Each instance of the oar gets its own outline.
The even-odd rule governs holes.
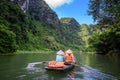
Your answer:
[[[49,61],[44,61],[40,62],[37,62],[29,63],[27,67],[28,68],[33,68],[35,66],[33,65],[40,64],[44,64],[48,62]]]
[[[73,65],[77,67],[79,66],[81,66],[75,63],[71,63],[71,65]]]
[[[43,64],[50,62],[48,61],[42,61]]]

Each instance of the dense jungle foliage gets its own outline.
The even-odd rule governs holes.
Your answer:
[[[93,49],[101,54],[117,53],[120,53],[120,0],[90,0],[89,5],[89,12],[88,10],[89,15],[92,15],[94,20],[97,22],[96,28],[97,27],[96,31],[94,32],[92,36],[89,40],[89,43],[92,45],[89,47],[93,48]]]
[[[103,54],[120,53],[120,1],[118,0],[90,0],[89,3],[89,9],[88,11],[89,15],[92,15],[94,20],[97,24],[89,24],[91,25],[81,24],[81,25],[73,18],[62,18],[59,20],[55,12],[50,9],[50,7],[40,0],[31,0],[30,7],[24,14],[24,12],[20,7],[17,2],[12,2],[9,0],[1,0],[0,3],[0,53],[12,53],[18,50],[29,51],[46,51],[57,50],[61,49],[64,50],[70,48],[74,50],[91,51],[96,51],[96,53]],[[36,3],[38,4],[36,6],[35,2]]]
[[[66,24],[62,24],[62,22],[58,25],[52,23],[52,24],[46,22],[44,23],[39,20],[35,18],[30,14],[29,13],[29,9],[26,15],[17,4],[17,3],[12,2],[8,0],[1,0],[0,3],[0,53],[12,53],[16,51],[16,50],[33,51],[38,51],[42,50],[47,51],[55,50],[73,48],[71,49],[79,50],[79,46],[81,43],[81,39],[78,35],[77,32],[81,31],[80,30],[80,26],[76,26],[78,27],[76,31],[76,29],[72,30],[72,26],[71,28]],[[50,15],[48,14],[43,14],[48,16]],[[38,15],[39,19],[41,16],[39,16],[40,14]],[[52,12],[49,13],[53,14]],[[76,32],[75,33],[75,34],[72,33]],[[75,21],[74,19],[73,22]],[[37,15],[37,12],[36,13]]]

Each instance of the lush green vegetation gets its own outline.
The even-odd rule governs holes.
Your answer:
[[[16,51],[17,47],[15,43],[16,43],[15,40],[15,34],[11,31],[8,30],[7,27],[6,27],[2,24],[0,24],[0,53],[12,53]]]
[[[11,53],[15,51],[16,51],[16,47],[17,43],[18,45],[22,43],[23,42],[27,41],[26,38],[27,38],[26,36],[25,21],[25,16],[22,12],[18,5],[10,2],[6,0],[2,0],[0,3],[0,14],[1,12],[0,17],[0,23],[1,33],[0,40],[1,38],[0,44],[1,42],[0,46],[1,48],[0,53]]]
[[[82,40],[81,50],[85,51],[88,50],[89,46],[88,40],[91,35],[89,29],[90,31],[90,29],[89,25],[83,24],[80,25],[80,30],[82,30],[78,33]]]
[[[58,25],[45,22],[44,24],[41,20],[35,19],[37,18],[33,16],[29,13],[29,9],[27,13],[28,14],[23,13],[23,12],[20,8],[17,3],[12,2],[8,0],[2,0],[2,2],[0,2],[0,53],[12,53],[16,51],[16,50],[33,51],[41,51],[39,50],[46,51],[57,50],[61,49],[65,50],[66,49],[71,48],[75,50],[79,50],[80,47],[79,46],[81,42],[80,43],[80,38],[77,33],[79,30],[80,32],[79,26],[76,26],[79,28],[72,30],[73,27],[71,27],[66,24],[62,24],[62,23]],[[41,14],[38,14],[38,15],[39,19],[41,16],[39,16]],[[32,9],[32,7],[30,11],[34,11]],[[43,15],[47,15],[49,14],[45,14]],[[52,12],[51,13],[52,15]],[[37,14],[36,15],[37,17]],[[73,34],[74,33],[76,34]]]
[[[92,36],[89,40],[90,44],[91,42],[91,47],[95,49],[94,50],[101,53],[102,54],[115,53],[119,53],[120,51],[120,45],[119,47],[120,43],[120,1],[118,0],[90,0],[89,7],[89,14],[93,16],[93,19],[98,22],[96,26],[97,26],[97,28],[95,32],[94,32]]]
[[[18,50],[41,51],[39,50],[46,51],[57,50],[61,49],[65,50],[66,49],[71,48],[74,50],[84,50],[95,51],[98,53],[104,54],[111,53],[119,53],[120,51],[120,20],[120,2],[117,0],[107,1],[109,0],[97,0],[99,1],[94,0],[90,0],[89,5],[89,9],[88,13],[93,16],[93,19],[98,23],[95,25],[91,25],[93,24],[88,25],[84,24],[80,25],[79,24],[74,18],[64,18],[60,19],[60,22],[57,18],[57,15],[47,6],[42,2],[40,2],[36,5],[41,4],[40,6],[32,5],[35,7],[32,7],[28,10],[26,14],[22,11],[16,2],[12,2],[8,0],[1,0],[0,7],[0,53],[12,53]],[[41,13],[41,9],[46,12],[41,14],[37,14],[38,12]],[[49,21],[45,21],[48,19],[49,17]],[[56,22],[54,24],[54,21],[58,21]],[[48,13],[50,14],[48,16],[47,12]],[[46,8],[41,8],[44,7]],[[54,20],[53,22],[51,21]]]

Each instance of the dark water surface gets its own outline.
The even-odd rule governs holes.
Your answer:
[[[11,56],[0,56],[0,80],[116,80],[120,79],[120,62],[119,57],[110,57],[101,55],[89,54],[80,54],[79,52],[75,52],[77,53],[74,53],[76,58],[77,65],[76,66],[73,70],[64,72],[52,71],[46,71],[44,68],[46,64],[40,63],[43,61],[55,60],[55,53],[23,53]]]

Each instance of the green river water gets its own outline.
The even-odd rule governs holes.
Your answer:
[[[0,80],[119,80],[120,78],[120,61],[119,56],[116,57],[115,55],[114,57],[92,54],[82,54],[78,52],[74,53],[75,57],[76,57],[76,61],[77,65],[73,70],[64,72],[52,71],[46,71],[44,68],[46,64],[40,63],[38,62],[53,60],[55,60],[55,53],[46,53],[42,52],[44,53],[24,53],[8,56],[0,56]]]

